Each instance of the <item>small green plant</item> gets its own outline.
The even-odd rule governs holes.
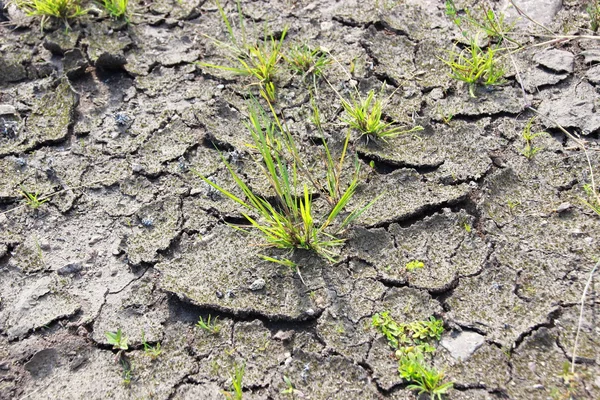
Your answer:
[[[373,315],[372,320],[372,326],[379,330],[385,336],[392,347],[398,349],[405,347],[411,350],[416,348],[423,352],[429,353],[436,350],[427,343],[432,340],[439,340],[443,331],[443,321],[439,320],[432,316],[429,320],[421,321],[415,321],[408,323],[398,323],[392,319],[387,311]]]
[[[209,39],[213,41],[216,45],[227,50],[229,54],[226,56],[236,67],[200,62],[199,65],[224,71],[231,72],[238,75],[254,77],[261,89],[270,102],[275,102],[276,98],[276,90],[274,81],[278,63],[283,58],[282,47],[287,31],[287,26],[283,31],[277,41],[272,35],[267,39],[268,35],[265,34],[263,41],[255,45],[251,45],[246,42],[244,23],[240,2],[237,2],[239,19],[242,32],[242,42],[240,43],[224,10],[218,0],[216,4],[220,14],[227,29],[231,44],[226,43],[205,35]]]
[[[124,336],[120,328],[116,332],[105,332],[105,335],[109,344],[113,345],[113,349],[121,351],[128,350],[128,337]]]
[[[122,18],[126,21],[129,21],[129,17],[128,4],[129,0],[102,0],[102,4],[104,8],[108,13],[112,17],[116,19]]]
[[[432,316],[429,320],[415,321],[408,323],[398,323],[391,318],[387,311],[373,315],[372,320],[372,326],[379,330],[387,339],[389,344],[396,350],[396,356],[399,360],[398,369],[400,376],[411,384],[407,388],[413,390],[418,390],[419,394],[428,393],[432,400],[441,399],[453,385],[451,382],[443,383],[444,374],[425,364],[424,353],[432,353],[436,350],[429,342],[440,339],[443,332],[443,322]]]
[[[20,194],[24,197],[25,205],[35,210],[39,208],[43,204],[49,201],[49,198],[43,198],[45,197],[40,198],[40,194],[37,192],[30,192],[21,187]]]
[[[537,137],[547,135],[547,133],[545,132],[532,133],[531,130],[532,125],[535,120],[535,117],[531,117],[533,118],[529,119],[522,133],[523,140],[525,141],[525,147],[521,150],[521,154],[525,156],[526,158],[530,160],[543,148],[537,147],[533,144],[533,140]]]
[[[593,211],[600,216],[600,195],[594,191],[593,187],[589,184],[583,185],[583,189],[587,196],[587,200],[582,199],[583,203],[587,206]]]
[[[497,53],[502,49],[489,47],[485,51],[477,45],[476,39],[472,39],[469,48],[459,52],[451,51],[447,51],[450,57],[449,59],[440,59],[451,68],[451,76],[455,79],[467,83],[471,97],[476,97],[475,92],[476,85],[482,85],[489,86],[503,83],[502,78],[505,72],[503,68],[498,65]]]
[[[142,343],[144,351],[145,354],[149,356],[152,360],[154,360],[159,357],[162,352],[161,346],[160,342],[157,342],[155,346],[153,346],[147,343],[145,339],[145,334],[143,330],[142,331]]]
[[[296,389],[295,389],[291,379],[284,375],[283,378],[283,382],[285,382],[285,384],[286,388],[281,391],[281,394],[286,394],[291,396],[294,397],[294,393],[296,392]]]
[[[510,198],[507,198],[507,205],[511,213],[515,210],[522,204],[520,200],[514,200]]]
[[[250,121],[247,125],[253,140],[251,147],[261,155],[255,159],[270,185],[276,200],[275,205],[263,197],[256,195],[240,177],[233,167],[222,157],[223,161],[238,187],[246,197],[245,201],[203,176],[198,174],[202,180],[227,197],[251,212],[256,214],[261,218],[255,219],[248,214],[242,213],[251,225],[266,241],[266,246],[284,249],[310,249],[333,263],[335,254],[331,249],[343,245],[344,241],[336,236],[373,204],[376,199],[361,208],[357,208],[351,212],[338,224],[333,232],[328,230],[341,214],[353,196],[358,185],[357,180],[353,180],[333,206],[322,222],[316,221],[313,215],[313,198],[307,184],[300,185],[299,178],[302,173],[317,189],[320,187],[302,162],[292,136],[282,125],[269,102],[274,120],[272,121],[256,100],[250,105],[249,112]],[[302,190],[298,196],[297,190]]]
[[[392,122],[385,122],[383,119],[383,112],[386,102],[380,97],[386,85],[384,85],[377,96],[374,90],[370,90],[364,99],[357,93],[350,102],[340,96],[341,102],[347,116],[343,121],[358,132],[368,140],[370,139],[386,141],[386,140],[403,134],[410,133],[422,130],[422,127],[416,126],[409,130],[404,130],[396,125]]]
[[[25,12],[29,16],[41,18],[40,24],[43,31],[45,25],[53,18],[59,19],[63,21],[68,29],[69,27],[68,20],[87,14],[87,10],[81,9],[81,0],[13,0],[14,4]]]
[[[446,10],[445,12],[447,16],[451,18],[453,22],[456,26],[460,27],[462,20],[458,15],[458,11],[453,0],[446,0],[445,5]]]
[[[232,392],[223,392],[223,395],[228,399],[242,400],[243,392],[243,384],[242,382],[245,371],[245,362],[240,365],[234,363],[234,369],[231,377],[232,381]]]
[[[412,260],[406,264],[406,270],[409,271],[413,271],[417,269],[420,269],[424,268],[424,264],[422,261],[416,260]]]
[[[133,367],[131,362],[128,357],[124,354],[121,354],[119,358],[119,362],[122,368],[122,380],[124,385],[127,386],[130,384],[133,377]]]
[[[326,53],[319,48],[313,49],[306,44],[296,45],[292,46],[284,56],[284,58],[292,71],[303,76],[311,74],[315,77],[321,76],[325,68],[333,62]]]
[[[209,314],[206,320],[201,316],[200,316],[198,321],[195,326],[213,335],[217,335],[219,334],[221,330],[221,326],[217,323],[218,319],[216,316],[213,320],[211,315]]]
[[[600,0],[589,0],[586,10],[590,18],[590,29],[595,32],[597,31],[600,26]]]
[[[446,394],[448,390],[453,387],[453,383],[449,382],[443,383],[444,374],[433,367],[426,366],[422,352],[412,352],[405,355],[400,358],[398,370],[401,377],[411,383],[406,387],[410,390],[418,390],[418,394],[428,393],[431,400],[442,400],[442,395]]]
[[[518,45],[515,40],[507,36],[510,32],[514,30],[515,22],[511,24],[507,23],[505,13],[497,13],[490,7],[484,4],[480,8],[477,14],[468,8],[464,9],[464,17],[460,16],[453,0],[446,0],[445,4],[446,10],[446,15],[450,17],[455,25],[462,29],[464,25],[463,21],[477,33],[482,32],[490,39],[500,43],[505,39]],[[468,36],[467,32],[463,31],[463,36]]]

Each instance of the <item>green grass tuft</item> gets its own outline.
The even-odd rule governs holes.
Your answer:
[[[374,201],[349,213],[344,218],[342,215],[355,192],[358,185],[357,179],[353,179],[348,187],[332,202],[330,211],[319,219],[315,217],[313,209],[313,193],[307,184],[299,184],[302,177],[313,183],[315,189],[320,191],[320,186],[303,163],[291,133],[285,130],[271,105],[271,117],[254,99],[249,108],[249,120],[247,126],[252,138],[251,148],[256,152],[255,163],[259,166],[273,193],[275,200],[271,201],[254,193],[227,161],[223,158],[225,164],[237,186],[244,195],[245,199],[240,198],[203,176],[199,175],[206,183],[247,210],[243,215],[250,224],[266,241],[265,246],[283,249],[304,249],[313,251],[333,263],[335,254],[332,249],[344,245],[344,240],[336,236],[372,205]],[[331,153],[326,154],[332,165]],[[249,214],[258,215],[256,219]]]
[[[238,37],[234,32],[231,24],[219,2],[216,1],[217,7],[226,27],[230,41],[230,43],[223,42],[206,35],[204,36],[213,41],[219,47],[225,49],[227,53],[226,58],[229,59],[234,66],[220,65],[201,62],[197,63],[202,66],[233,73],[239,75],[252,77],[257,81],[253,84],[259,85],[266,98],[271,102],[275,102],[276,98],[275,75],[280,61],[283,57],[282,49],[283,43],[287,33],[287,26],[283,31],[277,41],[273,35],[265,35],[263,41],[253,45],[247,43],[245,35],[244,22],[239,1],[237,2],[241,29],[242,29],[242,39],[238,41]]]
[[[107,12],[112,17],[116,19],[122,18],[126,21],[129,22],[129,17],[128,4],[129,0],[102,0],[102,5]]]
[[[68,29],[69,27],[68,20],[87,14],[87,10],[81,9],[81,0],[14,0],[14,4],[22,10],[29,16],[41,18],[40,24],[42,31],[51,18],[59,19],[63,21]]]
[[[499,65],[497,55],[501,49],[490,47],[485,50],[478,46],[475,39],[472,39],[469,48],[465,49],[460,52],[451,51],[447,51],[450,57],[449,59],[440,59],[451,68],[451,75],[454,79],[468,83],[470,96],[475,98],[475,87],[479,85],[489,86],[503,83],[504,69]]]
[[[416,132],[422,130],[422,127],[416,126],[408,130],[403,129],[397,126],[392,122],[385,122],[383,119],[383,110],[386,104],[380,96],[386,86],[381,87],[380,94],[376,95],[374,90],[369,91],[366,98],[363,98],[357,93],[350,102],[341,98],[342,105],[346,113],[346,118],[342,120],[358,132],[368,140],[370,139],[386,141],[386,140],[403,134]]]

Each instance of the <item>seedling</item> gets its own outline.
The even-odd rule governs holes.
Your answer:
[[[432,340],[439,340],[443,331],[443,322],[432,316],[429,320],[421,321],[414,321],[410,323],[398,323],[389,316],[388,311],[373,315],[372,320],[372,326],[379,330],[388,340],[389,344],[394,348],[399,349],[406,347],[410,349],[418,348],[421,352],[433,352],[435,349],[427,343]]]
[[[133,369],[131,361],[129,360],[125,354],[121,354],[119,358],[119,361],[121,365],[122,369],[122,375],[123,385],[128,386],[131,382],[133,375]]]
[[[153,346],[147,343],[145,339],[145,334],[143,330],[142,331],[142,344],[144,349],[144,353],[149,356],[152,360],[155,360],[162,352],[161,346],[160,342],[157,342],[155,346]]]
[[[401,357],[398,368],[400,376],[411,384],[406,387],[410,390],[418,390],[418,394],[428,393],[431,400],[442,400],[442,395],[446,394],[448,390],[454,386],[452,382],[442,383],[444,376],[443,372],[439,372],[434,367],[430,367],[425,364],[423,354],[419,352],[412,352]]]
[[[253,214],[257,214],[261,218],[255,219],[246,213],[241,213],[251,225],[266,241],[266,246],[284,249],[310,249],[333,263],[335,254],[331,249],[343,245],[344,241],[336,236],[373,204],[376,199],[361,208],[356,208],[337,224],[335,231],[331,232],[327,230],[338,218],[355,193],[358,183],[355,179],[342,194],[321,223],[317,222],[313,215],[313,198],[307,184],[301,186],[299,182],[301,173],[311,181],[316,188],[320,187],[303,164],[292,135],[284,128],[270,103],[273,121],[255,100],[249,107],[250,121],[247,125],[253,140],[251,147],[259,153],[255,160],[268,182],[276,200],[273,204],[263,197],[256,195],[242,179],[231,165],[222,157],[223,161],[238,187],[243,193],[246,199],[240,198],[203,176],[198,174],[202,180]],[[297,189],[301,190],[301,194],[297,195]]]
[[[293,398],[297,395],[300,397],[304,397],[304,394],[300,391],[295,388],[290,378],[284,375],[283,378],[286,388],[281,391],[281,394],[289,395]]]
[[[433,340],[439,340],[443,331],[443,322],[432,316],[429,320],[421,321],[415,321],[405,324],[398,323],[391,318],[387,311],[373,315],[372,320],[372,325],[385,335],[389,344],[396,350],[396,355],[399,361],[398,371],[401,377],[411,384],[406,388],[413,390],[418,390],[420,394],[429,392],[431,400],[440,399],[454,385],[450,382],[442,383],[444,374],[425,364],[424,353],[434,353],[435,348],[428,343]]]
[[[83,10],[81,7],[81,0],[13,0],[14,4],[25,12],[29,16],[41,18],[40,25],[42,31],[51,18],[61,19],[69,30],[68,20],[87,14],[87,10]]]
[[[218,319],[218,316],[213,319],[210,313],[205,321],[202,316],[199,317],[199,321],[196,323],[196,327],[200,328],[209,333],[213,335],[217,335],[219,334],[221,330],[221,326],[217,323]]]
[[[417,269],[421,269],[424,267],[424,263],[422,261],[416,260],[412,260],[406,264],[406,270],[410,272],[411,271],[413,271]]]
[[[102,0],[102,4],[104,8],[108,13],[112,17],[116,19],[122,18],[126,21],[129,21],[128,0]],[[117,121],[118,125],[120,123]]]
[[[396,125],[392,122],[386,122],[382,119],[383,115],[383,110],[387,103],[380,97],[386,85],[383,85],[378,95],[376,95],[374,90],[369,91],[366,98],[363,99],[358,93],[353,97],[351,101],[347,101],[340,96],[342,104],[347,116],[343,121],[358,132],[368,140],[370,139],[386,141],[386,140],[403,134],[416,132],[422,130],[422,127],[416,126],[409,130],[404,130]]]
[[[224,71],[231,72],[238,75],[254,77],[261,89],[270,102],[276,101],[276,91],[274,82],[277,65],[283,56],[282,51],[282,47],[287,31],[287,26],[283,31],[277,41],[272,34],[268,40],[266,34],[262,42],[255,45],[250,45],[246,42],[243,17],[239,1],[237,2],[238,8],[238,13],[242,30],[242,43],[239,43],[231,25],[219,1],[215,1],[228,32],[231,44],[226,43],[205,35],[209,39],[213,41],[216,45],[227,50],[229,54],[226,56],[236,67],[199,62],[199,65]]]
[[[455,79],[467,83],[471,97],[476,97],[475,92],[475,86],[480,85],[490,86],[503,83],[502,78],[505,72],[498,64],[497,55],[501,49],[490,47],[484,50],[478,46],[475,39],[472,39],[469,48],[460,52],[448,51],[450,58],[446,60],[440,59],[451,68],[451,76]]]
[[[29,192],[22,187],[20,193],[24,197],[25,205],[35,210],[39,208],[43,204],[49,201],[49,198],[42,196],[40,199],[40,194],[37,192]]]
[[[589,4],[587,5],[586,10],[590,18],[590,29],[595,32],[597,31],[600,26],[600,0],[589,0]]]
[[[500,43],[505,39],[517,45],[519,45],[516,41],[506,36],[514,29],[516,22],[510,24],[506,22],[505,13],[495,13],[493,9],[486,5],[482,5],[479,13],[476,15],[469,9],[464,9],[464,17],[460,16],[453,0],[448,0],[445,2],[446,10],[446,15],[450,17],[456,26],[462,29],[464,20],[474,30],[478,32],[484,32],[487,37]],[[467,37],[467,33],[463,31],[463,35]]]
[[[124,336],[120,328],[119,328],[116,333],[110,332],[105,332],[105,335],[109,344],[113,345],[113,349],[121,351],[128,350],[128,337]]]
[[[584,184],[583,188],[587,196],[588,200],[582,199],[583,203],[587,206],[593,211],[600,216],[600,195],[594,192],[592,185],[588,184]]]
[[[233,392],[223,392],[223,395],[228,399],[242,400],[243,392],[243,386],[242,382],[245,370],[245,362],[238,366],[237,362],[234,366],[233,373],[231,377],[232,381],[232,388]]]
[[[536,117],[532,117],[527,123],[523,131],[522,136],[525,143],[525,147],[520,152],[528,159],[530,160],[543,148],[534,146],[533,141],[536,137],[547,135],[547,133],[545,132],[532,133],[531,130],[532,125]]]
[[[292,71],[303,76],[311,74],[316,78],[322,75],[324,69],[333,62],[328,56],[329,55],[320,49],[321,48],[313,49],[305,44],[292,46],[284,58]]]
[[[341,186],[342,182],[342,173],[350,139],[350,132],[346,136],[342,150],[338,161],[334,160],[327,141],[324,136],[324,133],[321,124],[321,120],[320,113],[314,93],[316,92],[316,85],[315,89],[310,91],[310,95],[311,105],[313,109],[313,117],[315,124],[321,135],[324,151],[323,158],[326,169],[326,185],[322,185],[318,188],[325,195],[328,202],[332,207],[339,202],[343,194]],[[360,164],[357,157],[354,158],[354,172],[349,186],[357,186],[360,173]],[[316,182],[321,180],[311,179]]]

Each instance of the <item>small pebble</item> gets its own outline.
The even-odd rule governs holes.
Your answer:
[[[217,84],[217,89],[220,90],[224,89],[225,86],[223,84],[219,84],[218,86]]]
[[[93,245],[99,242],[102,238],[103,237],[99,235],[95,235],[90,238],[89,243],[91,245]]]
[[[292,330],[282,331],[284,330],[279,330],[273,337],[275,340],[279,340],[285,342],[291,340],[294,335],[295,332]]]
[[[556,208],[556,210],[555,211],[560,214],[570,209],[572,206],[570,203],[566,202],[561,204]]]
[[[260,278],[256,280],[249,286],[249,289],[252,291],[257,291],[261,290],[265,287],[266,283],[264,279]]]
[[[224,296],[222,292],[220,291],[216,291],[216,293],[215,293],[217,298],[220,299],[222,299]]]
[[[57,274],[62,276],[75,274],[81,272],[83,268],[80,262],[73,262],[75,263],[70,263],[64,266],[57,270]]]
[[[544,388],[544,386],[540,384],[535,384],[537,385],[533,385],[533,389],[538,390],[543,390]]]
[[[310,308],[306,310],[306,314],[309,316],[311,316],[315,315],[315,311],[311,308]]]

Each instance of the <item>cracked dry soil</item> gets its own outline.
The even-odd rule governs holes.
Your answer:
[[[530,103],[588,141],[592,166],[599,175],[599,42],[592,39],[566,42],[554,48],[534,47],[514,55],[519,77],[511,67],[505,84],[470,98],[466,87],[453,81],[437,56],[461,36],[444,12],[443,2],[432,0],[380,1],[242,1],[244,16],[261,28],[267,20],[274,33],[290,27],[285,43],[304,41],[330,50],[341,66],[355,65],[350,78],[335,64],[324,73],[333,86],[347,95],[352,84],[365,92],[387,81],[391,99],[386,114],[400,123],[423,125],[424,131],[381,143],[353,141],[351,148],[358,153],[364,174],[355,205],[385,193],[351,230],[335,266],[309,253],[294,253],[304,279],[284,267],[259,260],[256,239],[223,223],[243,221],[238,205],[209,191],[191,168],[235,190],[217,150],[240,159],[235,163],[254,189],[264,194],[267,186],[249,156],[246,120],[248,80],[198,66],[195,61],[223,63],[223,52],[202,34],[226,40],[226,33],[214,2],[199,0],[133,1],[135,13],[129,25],[97,17],[85,17],[67,32],[59,25],[41,33],[37,24],[12,9],[0,11],[0,67],[0,273],[0,399],[218,399],[229,386],[233,364],[245,362],[244,399],[284,399],[284,374],[309,399],[415,399],[397,373],[397,363],[385,339],[370,326],[371,315],[386,310],[400,323],[442,317],[446,328],[433,360],[454,385],[447,399],[546,399],[564,395],[563,364],[570,360],[579,316],[579,304],[589,272],[600,255],[600,218],[583,204],[583,185],[591,180],[584,154],[551,123],[539,119],[536,127],[551,134],[536,139],[542,150],[530,161],[523,156],[521,132],[532,114],[524,106],[520,80]],[[600,399],[599,304],[594,279],[587,298],[577,356],[578,398]],[[302,81],[281,67],[277,110],[282,110],[304,156],[316,158],[320,146],[307,112],[308,94]],[[546,1],[541,8],[522,0],[521,4],[555,32],[576,32],[587,24],[580,0]],[[327,137],[334,147],[342,142],[347,128],[339,123],[340,104],[333,90],[323,81],[318,84]],[[129,338],[133,378],[127,386],[105,333],[120,328]],[[22,206],[21,188],[43,194],[59,192],[37,210]],[[221,331],[215,336],[193,327],[199,317],[218,316]],[[154,361],[143,352],[142,331],[148,344],[162,343],[163,353]],[[412,260],[423,260],[424,268],[408,272],[404,266]],[[536,28],[521,20],[516,29],[524,32]],[[226,11],[235,17],[234,4],[227,4]],[[506,2],[492,2],[499,11]]]

